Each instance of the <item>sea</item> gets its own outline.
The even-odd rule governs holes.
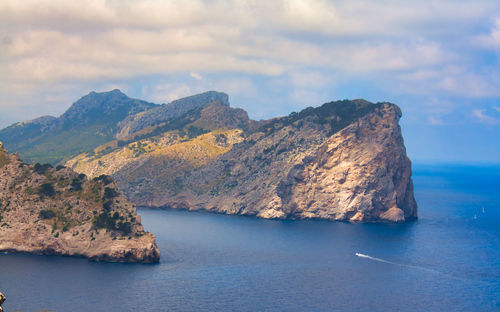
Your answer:
[[[0,291],[6,295],[5,311],[209,311],[500,311],[500,166],[438,165],[415,164],[413,176],[419,212],[418,221],[402,224],[353,224],[340,222],[263,220],[251,217],[232,216],[188,211],[139,209],[145,228],[156,235],[162,258],[159,264],[98,263],[79,258],[17,254],[0,254]]]

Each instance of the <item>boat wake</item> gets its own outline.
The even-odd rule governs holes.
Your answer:
[[[355,253],[356,256],[363,258],[365,258],[376,261],[391,264],[398,265],[400,264],[395,263],[382,259],[374,257],[369,256],[364,254],[359,253]]]
[[[419,266],[397,263],[389,261],[383,259],[370,256],[365,254],[359,253],[356,252],[355,255],[359,257],[364,258],[375,261],[385,263],[402,267],[412,268],[413,269],[421,270],[444,276],[449,278],[462,280],[461,278],[457,278],[457,277],[446,274],[439,271]]]

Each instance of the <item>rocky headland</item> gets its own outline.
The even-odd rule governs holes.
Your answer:
[[[203,210],[229,214],[252,215],[263,218],[320,219],[360,222],[402,222],[417,219],[417,205],[414,197],[411,176],[411,163],[407,156],[399,124],[401,109],[392,103],[372,103],[362,100],[332,102],[283,117],[260,121],[252,121],[243,110],[230,107],[227,95],[212,92],[195,97],[199,101],[188,101],[190,107],[175,106],[175,111],[170,111],[168,106],[157,107],[127,118],[121,125],[121,130],[115,139],[87,153],[81,154],[67,162],[66,166],[92,177],[108,174],[112,176],[129,200],[143,206]]]
[[[77,256],[85,257],[97,261],[137,262],[150,263],[159,261],[160,253],[156,245],[154,235],[143,230],[140,217],[136,212],[135,205],[129,202],[121,193],[111,178],[107,176],[102,176],[91,179],[68,168],[60,166],[54,168],[50,165],[30,165],[22,162],[17,154],[9,154],[0,144],[0,252],[22,252],[34,254]]]

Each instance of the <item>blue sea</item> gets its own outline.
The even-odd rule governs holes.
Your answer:
[[[162,263],[153,265],[90,262],[80,258],[0,254],[0,290],[7,296],[6,311],[119,311],[500,311],[500,166],[414,165],[415,192],[419,208],[419,220],[408,224],[355,224],[321,221],[280,221],[183,211],[140,209],[145,227],[155,233],[162,255]]]

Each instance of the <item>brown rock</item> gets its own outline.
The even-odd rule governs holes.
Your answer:
[[[246,130],[225,130],[224,135],[229,139],[223,147],[221,141],[212,139],[218,136],[216,126],[211,132],[185,142],[179,142],[163,139],[173,135],[168,132],[159,137],[149,139],[152,145],[166,140],[163,154],[147,152],[136,160],[131,157],[115,157],[126,153],[127,147],[117,151],[115,155],[103,156],[100,160],[82,155],[68,162],[78,171],[94,175],[96,170],[110,169],[106,172],[116,178],[119,186],[134,203],[148,206],[210,211],[230,214],[253,215],[263,218],[325,219],[358,222],[402,222],[417,218],[417,207],[414,197],[411,176],[411,163],[407,156],[399,124],[401,112],[396,105],[388,103],[373,104],[363,100],[330,102],[318,108],[310,108],[298,113],[257,123],[248,121],[244,113],[215,105],[205,108],[198,120],[193,119],[193,124],[207,128],[213,118],[222,127],[235,127],[241,124],[247,126]],[[101,159],[105,166],[98,165]]]
[[[152,234],[144,231],[134,205],[123,196],[109,177],[91,180],[65,167],[52,168],[51,166],[23,164],[17,155],[7,154],[6,150],[0,150],[0,156],[7,157],[8,162],[0,166],[0,251],[87,257],[92,260],[101,261],[142,262],[158,262],[160,254]]]

